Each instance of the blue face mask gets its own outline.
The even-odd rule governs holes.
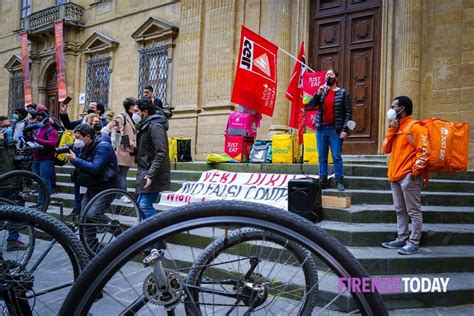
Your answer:
[[[12,115],[12,119],[13,121],[18,122],[20,119],[19,115],[15,113],[15,114]]]
[[[37,124],[39,128],[40,128],[44,127],[47,123],[49,119],[48,115],[47,117],[46,115],[43,120],[39,121],[40,120],[37,120]]]

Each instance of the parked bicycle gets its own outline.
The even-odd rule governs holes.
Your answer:
[[[169,315],[181,314],[196,315],[204,314],[223,315],[255,314],[306,315],[336,311],[374,315],[386,315],[387,311],[379,294],[354,292],[338,289],[338,277],[368,276],[366,271],[341,243],[311,222],[292,213],[261,204],[230,201],[214,201],[193,204],[164,212],[146,220],[122,234],[94,258],[72,288],[61,309],[61,315],[105,315],[159,314],[165,312]]]
[[[61,222],[46,214],[35,209],[9,205],[0,205],[0,297],[3,313],[10,315],[48,315],[57,314],[66,294],[88,262],[88,257],[80,242],[70,229]],[[16,231],[28,247],[23,250],[8,250],[8,236],[11,231]]]
[[[32,172],[24,170],[13,170],[0,175],[0,197],[2,201],[9,200],[19,205],[37,209],[44,212],[48,209],[50,202],[50,195],[45,181],[38,175]]]
[[[142,218],[141,213],[134,197],[126,191],[119,189],[108,189],[95,196],[85,207],[83,211],[76,218],[66,217],[63,211],[63,201],[52,201],[48,193],[46,182],[36,174],[28,171],[20,170],[16,170],[0,175],[0,204],[19,205],[37,209],[44,212],[48,212],[63,222],[74,231],[78,233],[81,241],[90,257],[94,256],[117,236],[129,227],[136,225]],[[95,214],[98,209],[105,214],[108,221],[99,221]],[[59,206],[59,209],[54,209],[49,208],[50,205]],[[40,194],[42,203],[38,203]],[[24,243],[27,245],[34,245],[31,243]],[[29,240],[28,234],[24,237]],[[32,247],[29,251],[33,251]]]

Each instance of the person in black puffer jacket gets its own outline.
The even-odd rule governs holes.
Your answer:
[[[140,98],[135,107],[136,111],[133,115],[137,131],[137,150],[135,159],[138,167],[136,181],[136,192],[138,195],[137,202],[145,218],[152,216],[157,213],[152,205],[157,199],[160,192],[169,189],[171,180],[170,162],[169,158],[167,133],[168,127],[168,118],[159,111],[154,105],[149,98]]]
[[[310,108],[320,107],[318,113],[315,117],[313,124],[317,129],[317,143],[319,159],[319,169],[320,185],[322,189],[326,189],[327,185],[328,169],[328,151],[330,146],[334,164],[334,169],[336,182],[336,186],[339,191],[344,191],[343,178],[344,173],[342,155],[342,143],[348,137],[349,129],[347,126],[348,121],[352,120],[352,111],[349,93],[344,89],[337,86],[337,72],[331,69],[326,72],[326,83],[320,87],[309,103]]]

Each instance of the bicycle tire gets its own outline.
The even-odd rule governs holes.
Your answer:
[[[221,254],[230,248],[234,247],[238,248],[239,243],[244,243],[263,240],[266,242],[272,242],[281,246],[291,252],[298,260],[302,265],[301,267],[304,273],[305,279],[305,290],[310,292],[297,314],[308,315],[314,308],[317,292],[318,274],[315,263],[310,253],[294,243],[285,239],[278,235],[263,231],[251,228],[243,228],[242,230],[234,231],[227,236],[222,236],[207,246],[194,263],[187,278],[186,283],[198,287],[207,266]],[[190,315],[200,314],[199,301],[199,292],[192,287],[189,294],[194,296],[191,302],[198,302],[194,305],[189,302],[185,302],[185,309]]]
[[[0,197],[0,205],[8,205],[19,206],[18,204],[13,201],[6,198],[4,198]]]
[[[55,242],[65,251],[72,268],[73,279],[76,280],[87,265],[89,260],[87,255],[81,243],[71,230],[64,224],[46,213],[33,209],[23,207],[4,205],[0,205],[0,221],[13,221],[22,222],[34,228],[37,232],[41,232],[53,238]],[[24,266],[25,270],[32,269],[28,272],[34,273],[38,266],[30,267]],[[36,297],[34,290],[32,297]],[[36,276],[34,280],[36,281]]]
[[[29,240],[27,244],[28,246],[27,250],[26,250],[24,255],[20,258],[22,258],[20,264],[25,264],[28,262],[32,255],[34,249],[35,241],[35,237],[33,228],[30,226],[27,227],[28,233],[28,238]],[[19,206],[13,201],[4,198],[0,198],[0,205],[4,205]]]
[[[80,239],[86,251],[90,257],[94,257],[101,250],[89,242],[85,236],[85,232],[87,228],[90,223],[88,223],[88,217],[87,215],[90,209],[99,199],[103,199],[107,195],[111,196],[118,195],[128,198],[134,210],[134,214],[130,217],[137,219],[135,223],[136,224],[141,221],[142,217],[137,203],[135,199],[131,194],[126,191],[122,189],[116,188],[110,188],[112,189],[107,189],[101,192],[95,196],[89,201],[81,212],[78,229],[79,233]],[[108,244],[112,240],[109,240]]]
[[[324,256],[325,263],[334,268],[336,274],[340,277],[368,277],[366,270],[340,242],[323,230],[306,219],[286,211],[269,206],[255,203],[236,201],[208,201],[210,202],[195,203],[163,212],[142,222],[120,236],[94,258],[78,279],[65,300],[60,312],[61,315],[83,315],[87,313],[107,282],[120,268],[124,264],[137,253],[157,240],[162,239],[174,232],[184,231],[190,227],[201,227],[208,224],[219,225],[236,223],[281,234],[292,241],[302,244],[315,255]],[[388,315],[386,308],[379,293],[375,292],[367,293],[351,293],[361,313],[365,315]]]
[[[36,208],[42,212],[46,212],[49,206],[50,202],[50,193],[48,189],[45,181],[38,175],[32,172],[24,170],[14,170],[0,175],[0,183],[5,183],[11,178],[23,176],[23,177],[30,178],[36,182],[42,190],[43,194],[43,202],[40,208]],[[39,189],[38,192],[39,195]]]

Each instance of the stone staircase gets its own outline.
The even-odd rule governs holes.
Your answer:
[[[445,313],[451,311],[456,314],[474,314],[474,306],[474,299],[474,172],[470,171],[457,174],[446,174],[432,175],[429,187],[422,192],[423,215],[424,221],[420,253],[412,256],[401,256],[394,250],[380,248],[380,242],[393,239],[396,235],[396,217],[393,207],[389,183],[386,177],[386,158],[382,156],[344,156],[345,166],[345,182],[347,189],[343,194],[351,197],[352,205],[349,209],[331,208],[324,209],[324,220],[318,225],[340,240],[366,268],[370,275],[408,276],[427,277],[451,277],[447,293],[395,293],[383,295],[386,305],[397,314],[404,314],[403,310],[415,311],[420,308]],[[221,164],[210,166],[203,162],[172,164],[172,191],[178,190],[184,182],[197,181],[203,172],[212,168],[237,172],[286,173],[291,174],[317,174],[317,165],[283,164]],[[64,200],[66,208],[72,207],[73,195],[73,185],[70,180],[71,166],[56,167],[59,193],[52,198]],[[136,171],[131,169],[128,176],[128,188],[133,192]],[[323,191],[327,195],[342,195],[333,188]]]

